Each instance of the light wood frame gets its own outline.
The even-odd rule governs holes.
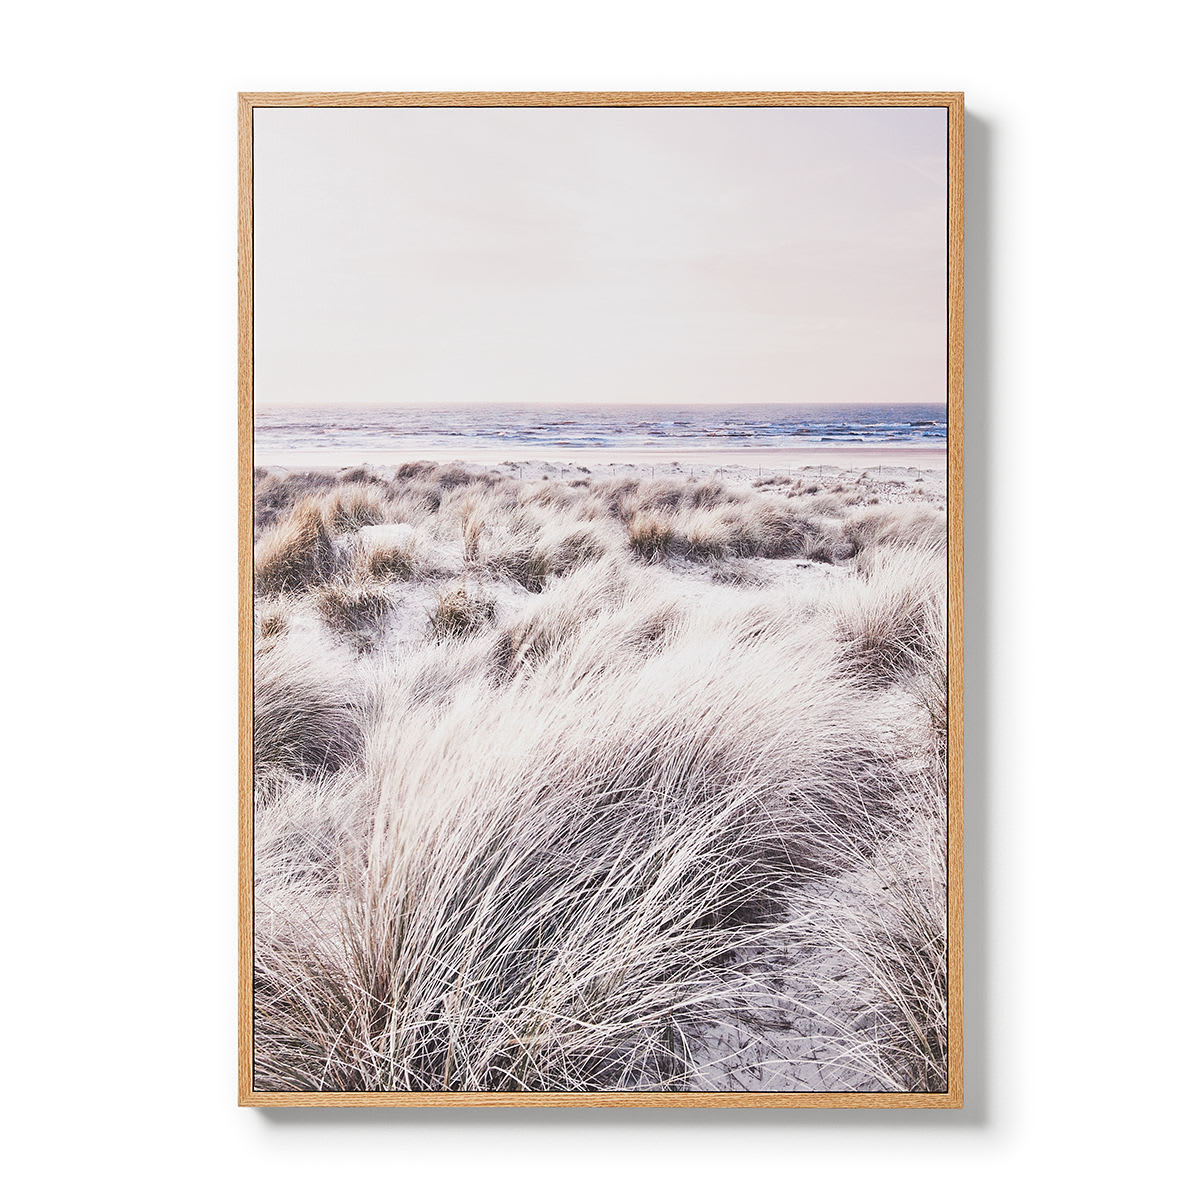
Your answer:
[[[677,92],[391,93],[268,92],[239,94],[238,344],[239,750],[238,1104],[270,1107],[509,1106],[590,1107],[961,1108],[963,1101],[963,493],[963,252],[964,98],[961,92]],[[549,107],[553,106],[598,107],[943,107],[948,113],[947,243],[947,336],[949,620],[948,966],[949,1010],[949,1073],[946,1093],[836,1092],[585,1092],[257,1092],[253,1086],[253,433],[253,114],[260,107]]]

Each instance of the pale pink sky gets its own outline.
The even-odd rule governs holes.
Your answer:
[[[938,402],[945,399],[946,110],[801,108],[740,109],[279,109],[254,113],[255,397],[258,404],[535,402],[790,403]]]

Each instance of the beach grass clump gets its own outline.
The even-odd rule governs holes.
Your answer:
[[[267,594],[299,591],[320,582],[330,574],[334,567],[336,558],[332,537],[326,524],[323,505],[319,497],[307,496],[298,501],[287,515],[262,534],[254,548],[254,568],[256,588]]]
[[[464,562],[475,562],[480,558],[481,544],[487,525],[487,506],[478,499],[473,499],[462,505],[459,519],[461,528]]]
[[[256,467],[254,509],[254,523],[256,534],[268,529],[289,512],[302,497],[322,494],[336,483],[335,475],[322,472],[290,472],[280,476]]]
[[[927,719],[931,741],[938,764],[944,768],[948,761],[950,683],[949,678],[948,608],[946,592],[935,584],[927,594],[921,626],[919,654],[909,686]]]
[[[256,613],[256,639],[262,642],[273,642],[286,634],[291,626],[292,613],[286,604],[277,600],[260,605]]]
[[[690,491],[690,501],[693,507],[700,508],[710,508],[724,501],[728,495],[728,488],[719,480],[710,478],[698,484],[694,484]]]
[[[345,484],[379,485],[382,481],[368,466],[364,465],[343,469],[337,476],[339,482]]]
[[[393,479],[398,482],[402,482],[415,479],[426,479],[436,474],[438,470],[438,463],[426,460],[422,460],[401,464],[395,468]]]
[[[933,506],[921,503],[879,505],[852,517],[845,522],[843,533],[853,547],[855,554],[860,554],[877,546],[898,547],[945,546],[947,533],[945,514]]]
[[[256,774],[273,771],[302,776],[336,771],[355,758],[361,750],[361,733],[352,670],[330,647],[305,644],[297,637],[260,642],[255,651],[253,691],[253,755]]]
[[[435,640],[459,639],[469,637],[489,627],[495,615],[495,602],[472,584],[464,583],[444,591],[438,596],[435,606],[429,615],[429,629]]]
[[[373,581],[364,582],[340,580],[323,586],[316,591],[315,598],[316,608],[333,630],[348,634],[361,634],[375,632],[392,607],[392,600],[386,588]]]
[[[399,523],[374,525],[360,530],[349,552],[348,577],[356,581],[407,582],[423,580],[436,574],[436,564],[429,542],[414,525]]]
[[[520,805],[478,802],[465,811],[454,804],[434,813],[411,792],[373,839],[374,855],[351,875],[335,937],[316,930],[260,939],[255,996],[258,1087],[286,1090],[527,1091],[676,1088],[687,1083],[685,1027],[737,985],[721,971],[739,941],[720,921],[737,894],[769,888],[775,877],[753,854],[755,840],[772,836],[750,806],[703,804],[685,820],[661,821],[652,803],[630,795],[607,805]],[[722,848],[732,841],[743,853],[732,861]]]
[[[786,502],[757,494],[752,496],[730,497],[711,507],[696,510],[686,518],[681,530],[685,553],[696,558],[745,557],[783,558],[788,556],[833,559],[828,528]]]
[[[498,530],[485,546],[477,546],[475,557],[489,569],[518,583],[528,592],[541,593],[549,581],[607,556],[621,553],[620,542],[615,532],[595,523],[575,520],[554,513],[531,516],[530,510],[519,510],[507,523],[507,528]]]
[[[785,500],[772,501],[768,498],[760,498],[759,503],[747,510],[745,525],[749,527],[749,541],[757,555],[769,558],[800,557],[828,561],[832,561],[834,550],[829,528],[798,507]]]
[[[690,503],[693,490],[689,484],[682,480],[660,479],[647,481],[642,479],[635,493],[637,506],[640,510],[651,509],[663,512],[676,512]]]
[[[945,557],[940,547],[902,546],[877,547],[870,555],[860,557],[857,570],[842,580],[830,599],[834,626],[851,669],[880,684],[905,680],[945,661]]]
[[[363,573],[372,578],[386,580],[411,580],[419,576],[421,567],[417,549],[414,544],[386,544],[372,543],[362,549],[356,565]]]
[[[617,539],[609,532],[586,522],[560,522],[547,528],[544,544],[550,561],[550,574],[561,575],[621,551]]]
[[[368,797],[359,774],[349,767],[338,773],[298,776],[276,771],[263,772],[255,780],[254,864],[255,868],[255,921],[260,941],[269,941],[277,905],[284,916],[301,903],[314,923],[336,910],[336,895],[351,848],[362,839],[369,814]]]
[[[484,476],[458,464],[450,464],[439,468],[432,476],[441,487],[444,494],[469,485]]]
[[[636,511],[629,520],[627,526],[629,546],[635,554],[647,561],[656,561],[666,558],[672,551],[681,548],[673,521],[669,517],[655,511]]]
[[[631,476],[624,476],[594,481],[589,491],[596,501],[606,507],[609,514],[624,523],[637,510],[632,498],[637,494],[641,481]]]
[[[487,557],[487,565],[496,572],[511,579],[529,592],[538,593],[543,590],[552,572],[552,559],[547,548],[534,542],[523,540],[514,540],[509,542],[505,548],[492,551]]]
[[[819,492],[813,495],[802,495],[796,507],[796,511],[802,516],[810,519],[819,518],[841,518],[845,516],[846,506],[842,499],[828,492]]]
[[[365,526],[383,523],[383,503],[386,498],[382,490],[360,484],[343,484],[325,494],[323,520],[331,534],[353,533]]]
[[[673,534],[672,541],[686,557],[699,560],[723,558],[731,552],[735,533],[725,513],[721,509],[699,508],[684,515]]]
[[[529,669],[575,642],[584,629],[600,630],[603,615],[627,608],[634,582],[623,560],[604,558],[551,581],[550,586],[520,613],[500,625],[494,649],[494,662],[501,677],[510,677],[521,671]]]
[[[625,519],[631,549],[645,560],[660,561],[673,554],[696,560],[713,560],[727,557],[804,558],[827,562],[850,556],[855,550],[841,531],[840,524],[786,498],[751,491],[739,492],[721,486],[720,491],[710,493],[705,503],[692,503],[701,489],[690,490],[687,505],[676,507],[663,499],[674,493],[660,492],[660,503],[647,508],[637,506],[640,493],[619,501],[629,512]]]

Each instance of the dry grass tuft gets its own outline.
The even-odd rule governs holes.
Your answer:
[[[384,494],[378,489],[357,484],[341,485],[327,493],[324,500],[323,519],[331,534],[355,532],[365,526],[382,523]]]
[[[255,512],[254,521],[256,533],[269,528],[282,516],[291,510],[298,500],[307,495],[319,494],[335,484],[335,478],[332,474],[317,472],[292,472],[280,477],[264,471],[261,477],[256,470],[255,491]]]
[[[427,578],[436,573],[425,539],[412,525],[399,523],[372,526],[361,531],[351,553],[349,572],[351,577],[358,580],[400,581],[409,582]]]
[[[325,524],[322,504],[316,497],[308,496],[300,500],[287,515],[260,537],[254,551],[255,586],[266,594],[301,590],[322,581],[332,569],[335,558],[332,539]]]
[[[664,558],[674,550],[680,547],[673,524],[669,519],[655,512],[636,512],[628,522],[628,535],[630,548],[642,558],[648,561],[656,561]]]
[[[261,606],[257,616],[256,638],[264,642],[272,642],[285,635],[290,627],[290,613],[287,607],[283,604],[277,602]]]
[[[429,617],[430,630],[434,638],[438,640],[469,637],[487,628],[492,622],[495,611],[495,602],[470,585],[464,584],[441,593]]]
[[[857,570],[840,584],[832,600],[835,627],[851,667],[878,685],[900,681],[927,669],[929,664],[945,662],[945,556],[941,547],[902,546],[875,549],[870,555],[860,557]]]
[[[254,724],[253,753],[256,774],[273,771],[302,776],[336,771],[355,758],[361,750],[360,724],[354,694],[348,682],[352,675],[338,655],[319,647],[304,649],[292,638],[256,647],[254,667]]]
[[[315,600],[318,610],[331,627],[343,633],[361,635],[375,632],[391,609],[392,602],[386,589],[376,583],[338,582],[321,587],[316,593]]]
[[[396,468],[393,479],[399,482],[416,479],[427,479],[436,473],[439,465],[430,461],[419,461],[410,463],[402,464]]]

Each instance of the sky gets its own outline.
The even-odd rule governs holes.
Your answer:
[[[946,294],[946,111],[908,108],[500,109],[257,109],[254,120],[255,404],[616,403],[919,403],[945,400]]]

